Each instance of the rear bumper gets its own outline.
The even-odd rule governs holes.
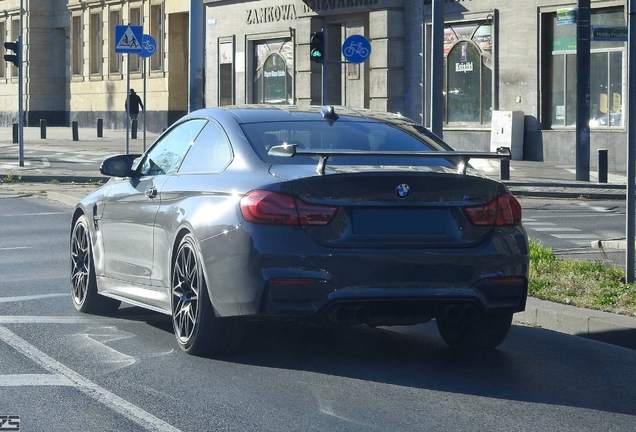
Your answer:
[[[387,288],[339,289],[326,282],[298,285],[285,283],[280,285],[279,280],[270,281],[266,289],[261,313],[268,316],[305,317],[318,317],[342,324],[353,322],[376,325],[403,325],[429,321],[434,318],[453,319],[463,319],[465,315],[476,316],[487,313],[512,313],[524,310],[527,296],[527,278],[516,278],[512,283],[492,283],[493,279],[484,280],[470,288]]]
[[[316,244],[301,232],[298,236],[289,239],[289,230],[274,238],[255,238],[240,230],[224,236],[222,244],[212,240],[201,243],[210,295],[215,309],[220,316],[269,316],[295,318],[328,317],[338,305],[353,309],[364,307],[372,312],[391,311],[390,316],[403,318],[416,314],[420,320],[435,318],[450,305],[475,307],[480,313],[515,312],[525,309],[529,255],[525,233],[521,226],[497,230],[486,242],[477,247],[437,249],[397,248],[391,249],[327,248]]]

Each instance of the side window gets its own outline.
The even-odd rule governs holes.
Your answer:
[[[157,142],[153,146],[146,155],[141,166],[141,175],[167,175],[175,173],[178,169],[182,161],[190,146],[206,123],[206,119],[195,119],[184,122],[172,129]]]
[[[214,123],[209,122],[199,135],[186,156],[178,173],[220,173],[229,165],[232,159],[231,147],[226,135],[220,127]]]

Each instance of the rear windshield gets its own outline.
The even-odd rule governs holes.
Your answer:
[[[322,119],[318,121],[268,122],[243,124],[242,129],[255,150],[263,160],[273,164],[291,163],[296,164],[315,164],[318,157],[298,156],[291,158],[283,158],[267,155],[268,150],[273,146],[285,143],[298,145],[298,149],[308,149],[319,150],[323,149],[344,150],[385,151],[430,151],[451,150],[447,145],[424,129],[415,125],[407,131],[385,123],[370,121],[338,121],[330,123]],[[328,165],[360,164],[425,166],[455,166],[451,161],[441,158],[369,156],[331,156]]]

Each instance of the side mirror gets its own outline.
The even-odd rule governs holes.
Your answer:
[[[134,176],[135,172],[132,168],[134,163],[141,155],[137,154],[129,154],[125,155],[120,155],[107,158],[102,163],[100,167],[100,173],[113,177],[130,177]]]

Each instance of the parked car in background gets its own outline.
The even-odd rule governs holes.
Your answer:
[[[232,352],[240,343],[246,321],[276,319],[370,326],[411,325],[435,320],[443,339],[454,348],[491,348],[500,345],[508,335],[513,313],[523,310],[526,302],[529,255],[527,235],[521,223],[521,206],[505,186],[474,171],[467,162],[471,157],[497,157],[501,155],[456,152],[425,128],[399,115],[345,107],[255,106],[209,108],[188,114],[165,131],[143,155],[118,155],[104,161],[100,171],[113,179],[78,203],[72,216],[70,285],[74,306],[83,313],[114,314],[122,301],[170,315],[179,347],[191,354]]]

